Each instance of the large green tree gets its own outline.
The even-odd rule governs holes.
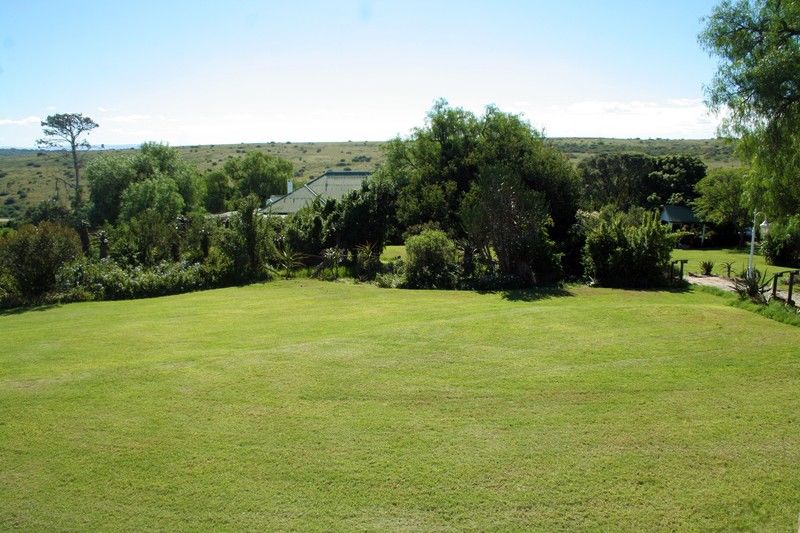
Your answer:
[[[233,183],[237,184],[242,197],[252,194],[257,195],[262,202],[272,195],[287,194],[287,181],[293,177],[293,167],[290,161],[256,151],[250,151],[243,157],[230,159],[225,163],[223,170]]]
[[[587,209],[598,210],[607,204],[621,210],[628,210],[634,207],[657,207],[664,204],[684,204],[690,202],[695,196],[694,185],[706,175],[706,165],[696,157],[685,155],[672,155],[657,157],[636,153],[596,154],[579,163],[583,202]]]
[[[702,219],[720,225],[733,227],[738,235],[740,248],[743,243],[744,229],[750,222],[752,216],[745,199],[744,192],[746,177],[744,169],[718,169],[711,172],[697,183],[696,188],[698,196],[694,203],[694,209]]]
[[[182,200],[181,211],[187,213],[200,210],[205,202],[206,182],[196,169],[184,161],[176,149],[167,145],[156,143],[144,143],[136,154],[131,157],[122,157],[115,155],[102,155],[96,158],[87,166],[86,175],[89,182],[91,205],[91,219],[97,225],[107,222],[114,223],[119,215],[123,196],[127,189],[150,180],[156,180],[161,184],[165,180],[171,182]],[[148,206],[138,205],[136,212],[140,212]],[[140,199],[144,201],[153,197]]]
[[[740,152],[750,160],[752,168],[748,188],[752,203],[774,216],[785,217],[797,213],[800,202],[800,124],[800,3],[795,0],[725,0],[715,8],[705,22],[705,28],[699,37],[700,43],[714,56],[719,58],[718,70],[707,90],[707,103],[712,110],[724,113],[722,132],[741,139]]]
[[[397,139],[388,144],[386,161],[378,173],[378,178],[392,180],[398,192],[397,220],[408,236],[430,227],[442,229],[472,250],[477,250],[488,263],[496,257],[501,272],[527,283],[544,277],[543,266],[559,254],[553,243],[563,246],[575,221],[579,192],[576,173],[565,157],[551,146],[542,135],[520,117],[489,106],[481,117],[459,108],[452,108],[443,100],[437,102],[428,115],[425,126],[416,129],[407,140]]]
[[[136,173],[130,158],[109,156],[104,155],[94,158],[87,166],[85,175],[89,185],[89,196],[91,203],[91,219],[94,224],[99,225],[105,222],[115,223],[119,214],[120,204],[123,192],[127,189],[130,184],[136,181]]]

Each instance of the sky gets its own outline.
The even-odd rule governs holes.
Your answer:
[[[423,126],[426,113],[438,98],[480,114],[488,103],[522,116],[550,137],[713,138],[718,122],[703,106],[703,86],[711,81],[717,63],[697,44],[697,35],[717,0],[694,0],[428,1],[203,1],[68,1],[0,0],[0,146],[31,147],[41,134],[40,120],[53,113],[84,113],[100,125],[88,138],[93,145],[137,144],[150,140],[179,145],[251,142],[385,140]]]

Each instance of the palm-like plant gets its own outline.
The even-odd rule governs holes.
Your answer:
[[[305,255],[299,252],[294,251],[290,247],[286,246],[277,250],[276,261],[286,280],[293,276],[294,271],[299,269],[304,266]]]

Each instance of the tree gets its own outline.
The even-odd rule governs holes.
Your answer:
[[[235,189],[232,185],[228,176],[222,170],[213,170],[206,174],[205,178],[206,190],[205,206],[208,211],[212,213],[220,213],[225,211],[228,207],[229,202],[234,198]]]
[[[739,152],[752,162],[747,190],[754,201],[773,216],[786,217],[796,213],[800,200],[800,181],[796,177],[800,171],[800,3],[786,0],[724,0],[713,10],[699,39],[702,46],[711,54],[720,58],[719,67],[707,91],[707,105],[715,112],[728,110],[720,130],[725,134],[740,138]]]
[[[620,210],[627,210],[634,206],[644,205],[647,200],[646,184],[648,176],[655,171],[655,158],[644,154],[632,153],[600,154],[592,156],[580,162],[578,167],[580,172],[583,200],[586,208],[593,210],[598,210],[606,205],[613,205]]]
[[[41,124],[45,136],[36,142],[40,147],[55,147],[68,148],[71,153],[74,180],[72,184],[64,182],[74,189],[74,209],[78,212],[82,203],[82,193],[80,179],[80,169],[81,163],[78,153],[79,149],[89,149],[90,145],[82,136],[99,126],[92,119],[81,114],[67,113],[65,114],[57,114],[48,116]]]
[[[744,229],[750,222],[751,213],[745,200],[744,193],[746,176],[744,169],[718,169],[710,173],[696,184],[696,191],[698,196],[693,205],[696,212],[705,220],[720,225],[730,225],[735,229],[739,237],[739,246],[742,247],[744,236]]]
[[[548,230],[553,224],[544,194],[527,186],[512,168],[496,167],[483,170],[479,178],[472,186],[461,205],[461,217],[468,236],[475,247],[487,257],[496,256],[500,272],[526,286],[541,281],[559,279],[561,274],[560,256],[556,251],[555,243],[549,237]]]
[[[159,143],[148,142],[143,144],[131,163],[136,174],[138,181],[158,177],[165,177],[175,182],[179,192],[184,201],[184,212],[193,211],[203,206],[206,189],[205,181],[195,168],[186,163],[175,148]]]
[[[177,217],[184,209],[184,201],[174,181],[164,176],[159,176],[131,184],[124,192],[121,199],[119,218],[127,227],[120,228],[119,235],[114,238],[129,240],[138,254],[138,260],[145,264],[150,264],[171,257],[172,249],[178,238],[176,223]]]
[[[278,194],[286,194],[287,186],[287,181],[293,177],[293,167],[290,161],[256,151],[251,151],[241,158],[231,158],[225,164],[223,169],[232,181],[238,185],[242,197],[252,194],[257,195],[262,203],[270,196]]]
[[[166,177],[160,176],[131,184],[123,193],[120,206],[120,217],[124,220],[129,220],[147,210],[152,210],[165,220],[169,221],[173,220],[183,211],[184,201],[174,181]]]
[[[90,219],[96,226],[105,222],[115,223],[119,214],[121,200],[123,193],[137,178],[131,159],[114,156],[103,155],[93,159],[87,166],[85,176],[89,185],[89,196],[91,203]]]
[[[503,224],[504,235],[512,235],[514,231],[533,233],[513,237],[526,244],[521,247],[508,241],[507,251],[514,250],[514,256],[502,261],[503,273],[519,277],[521,281],[541,280],[543,272],[529,272],[547,263],[541,260],[550,248],[531,245],[553,240],[560,248],[565,246],[570,229],[574,225],[579,195],[577,175],[565,156],[548,144],[543,135],[517,115],[503,112],[491,105],[480,118],[462,109],[450,107],[440,99],[429,113],[424,127],[415,130],[408,140],[396,139],[388,144],[385,162],[378,173],[380,178],[392,181],[397,191],[397,220],[408,236],[426,228],[439,228],[463,244],[471,241],[478,250],[485,249],[486,262],[491,261],[491,254],[485,246],[485,232],[478,230],[493,224]],[[504,218],[494,209],[505,210],[508,202],[518,202],[509,217]],[[471,194],[471,204],[467,207],[469,222],[466,228],[463,210],[465,198]],[[493,217],[476,220],[471,216],[480,214]],[[537,209],[535,215],[524,211],[529,207]],[[464,261],[472,259],[468,252]]]
[[[14,278],[16,287],[24,297],[40,296],[53,288],[56,281],[56,274],[61,266],[79,257],[81,249],[80,241],[76,232],[70,228],[45,221],[36,226],[26,225],[15,232],[0,238],[0,270],[7,270]]]
[[[592,210],[598,210],[607,205],[612,205],[621,210],[626,211],[634,207],[657,207],[664,204],[683,204],[691,201],[695,197],[694,186],[706,173],[706,166],[699,158],[686,155],[672,155],[657,157],[636,153],[619,153],[615,154],[600,154],[587,158],[579,164],[584,203],[585,207]]]

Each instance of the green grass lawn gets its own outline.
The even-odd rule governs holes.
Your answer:
[[[723,262],[733,261],[732,275],[736,276],[748,267],[749,247],[742,249],[709,249],[673,250],[672,256],[674,260],[681,259],[689,259],[686,269],[696,273],[701,273],[700,262],[710,260],[715,263],[713,274],[723,276],[728,274]],[[769,274],[791,269],[791,267],[767,264],[763,256],[757,253],[754,256],[754,265],[756,269]],[[757,244],[755,252],[759,250]]]
[[[750,529],[794,531],[800,510],[800,330],[726,305],[726,300],[704,292],[669,293],[572,288],[562,294],[490,294],[388,290],[362,285],[295,280],[137,301],[86,303],[0,316],[0,530],[131,529],[369,530],[526,529],[667,530]]]
[[[385,262],[389,262],[395,260],[399,258],[405,260],[406,256],[406,251],[404,245],[386,245],[381,255],[381,260]]]

